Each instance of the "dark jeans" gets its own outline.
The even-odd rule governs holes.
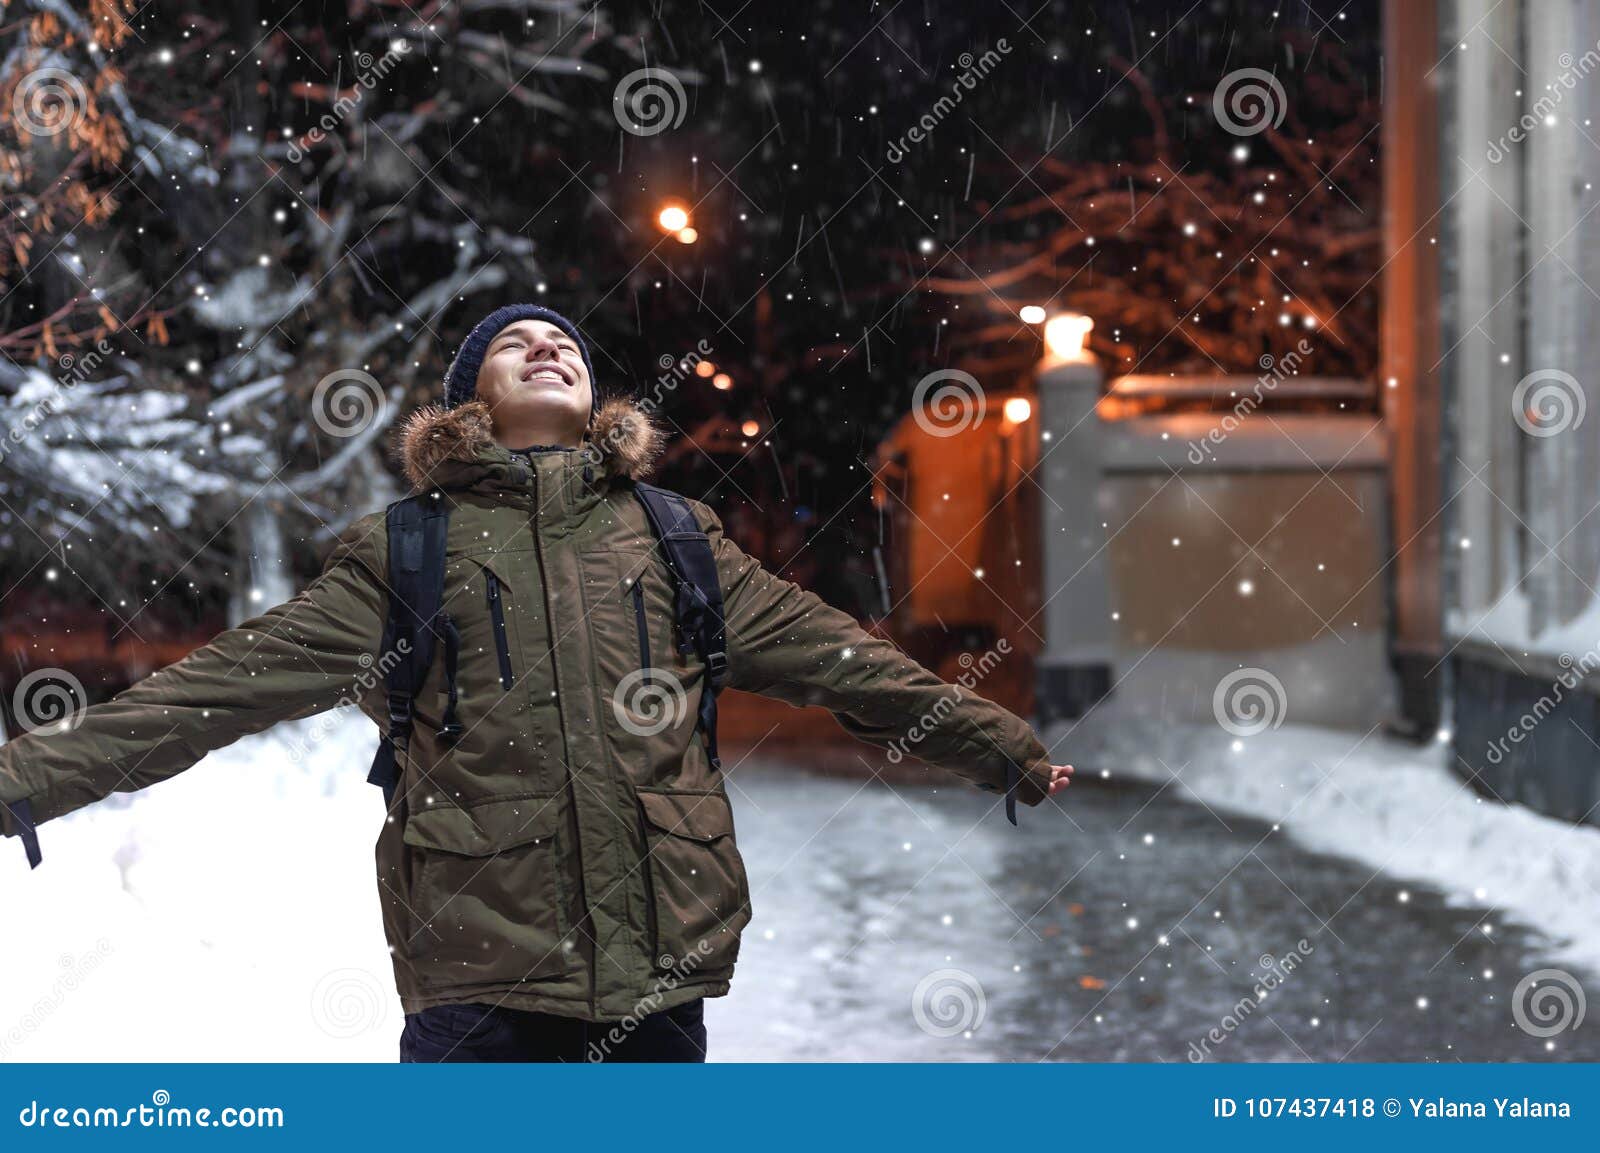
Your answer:
[[[642,1016],[630,1022],[592,1022],[483,1004],[455,1004],[431,1007],[406,1016],[400,1043],[401,1062],[704,1062],[707,1045],[702,1000]]]

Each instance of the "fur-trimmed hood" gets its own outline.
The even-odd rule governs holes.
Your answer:
[[[506,451],[493,441],[491,412],[484,402],[476,400],[451,409],[429,404],[412,413],[403,424],[396,439],[397,452],[412,490],[419,491],[439,482],[441,467],[450,462],[472,463]],[[602,403],[584,440],[584,452],[610,474],[641,480],[655,465],[665,445],[666,436],[650,414],[630,400],[614,399]]]

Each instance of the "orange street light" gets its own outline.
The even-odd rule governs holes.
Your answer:
[[[1087,336],[1094,326],[1093,319],[1078,313],[1063,313],[1050,318],[1045,325],[1045,341],[1050,353],[1059,361],[1080,361],[1086,359],[1085,346]]]
[[[678,233],[688,227],[690,218],[687,210],[678,204],[667,204],[661,208],[657,220],[659,225],[663,231],[671,233]]]

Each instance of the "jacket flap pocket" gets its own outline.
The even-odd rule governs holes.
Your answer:
[[[625,588],[629,588],[646,574],[650,569],[654,560],[653,554],[628,551],[618,551],[614,555]]]
[[[446,802],[409,814],[402,837],[405,844],[469,856],[486,856],[526,844],[554,837],[562,819],[563,811],[560,798],[552,795],[531,795],[522,797],[481,802],[467,806]]]
[[[519,572],[535,566],[537,562],[535,551],[531,548],[480,549],[457,554],[452,552],[447,559],[453,564],[457,562],[493,571],[503,581],[509,581]]]
[[[717,793],[679,792],[668,793],[639,791],[638,795],[646,820],[660,830],[678,836],[700,841],[710,841],[733,832],[733,822],[730,804],[725,795]]]

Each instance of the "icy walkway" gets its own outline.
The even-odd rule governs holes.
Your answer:
[[[1600,827],[1575,825],[1482,797],[1448,766],[1445,745],[1419,746],[1382,735],[1338,732],[1289,725],[1236,739],[1215,726],[1143,725],[1107,709],[1076,730],[1065,723],[1045,735],[1056,758],[1078,762],[1094,773],[1149,783],[1206,805],[1278,823],[1293,840],[1311,850],[1345,856],[1391,876],[1436,887],[1457,904],[1485,907],[1494,921],[1507,917],[1536,928],[1551,940],[1555,958],[1600,974]]]

